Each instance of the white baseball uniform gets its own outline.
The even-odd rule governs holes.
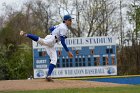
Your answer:
[[[39,38],[39,40],[37,42],[42,45],[46,46],[46,50],[48,55],[50,56],[51,62],[49,63],[56,65],[57,61],[57,55],[55,47],[55,44],[60,41],[60,36],[62,36],[67,37],[68,29],[65,23],[62,23],[60,24],[55,28],[51,34],[53,35],[48,35],[43,39],[44,38]]]

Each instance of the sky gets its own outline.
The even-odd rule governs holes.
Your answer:
[[[20,9],[23,4],[29,1],[32,1],[30,0],[0,0],[0,16],[3,12],[4,14],[4,7],[5,5],[9,5],[12,6],[13,9]],[[127,4],[128,2],[128,0],[122,0],[125,1]],[[116,3],[119,3],[119,0],[116,0]]]
[[[21,5],[22,7],[24,3],[31,1],[32,0],[0,0],[0,15],[3,15],[5,12],[4,8],[5,10],[5,5],[10,6],[15,10],[20,10],[21,9]],[[122,14],[124,19],[123,20],[125,23],[124,31],[126,31],[131,28],[130,23],[129,25],[128,21],[126,21],[125,17],[126,19],[126,13],[127,9],[125,8],[122,9]],[[122,0],[123,2],[123,4],[128,4],[132,3],[133,0]],[[115,2],[119,5],[120,0],[116,0],[113,2]],[[118,9],[118,11],[119,11],[119,10]]]
[[[0,15],[4,15],[5,11],[5,5],[10,6],[15,10],[20,10],[22,5],[27,2],[32,0],[0,0]],[[122,10],[122,14],[125,15],[126,15],[126,9],[123,8]],[[126,3],[124,4],[128,4],[131,0],[130,1],[128,0],[123,0],[122,1]],[[115,2],[119,4],[119,1],[121,0],[115,0]],[[132,1],[133,1],[134,0],[132,0]],[[128,1],[129,1],[129,2],[128,3]],[[119,10],[118,9],[118,11],[119,11]],[[124,18],[125,18],[125,17],[124,16]]]
[[[3,15],[5,12],[5,5],[10,6],[15,10],[20,10],[22,5],[27,2],[32,1],[30,0],[0,0],[0,15]],[[128,4],[132,1],[134,0],[122,0],[124,4]],[[123,19],[124,18],[125,18],[126,12],[126,8],[123,8],[122,11],[122,15],[124,15]],[[121,0],[115,0],[115,2],[119,4],[119,1]],[[118,11],[119,11],[119,10],[118,9]],[[125,20],[126,19],[124,19],[124,20]]]
[[[7,5],[10,6],[8,5],[12,6],[13,9],[20,9],[23,4],[28,1],[30,0],[0,0],[0,14],[1,16],[4,12],[4,8],[6,8],[3,6]]]

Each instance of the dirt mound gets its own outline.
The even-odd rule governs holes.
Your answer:
[[[121,86],[125,86],[121,84],[108,83],[102,82],[93,82],[89,81],[75,80],[61,80],[55,79],[54,82],[48,82],[44,80],[46,79],[35,79],[33,80],[8,80],[0,81],[0,91],[15,91],[19,90],[17,91],[22,90],[35,90],[50,89],[55,89],[70,88],[87,88],[102,87],[108,87]]]

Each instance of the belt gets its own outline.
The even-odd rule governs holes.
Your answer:
[[[55,38],[56,39],[57,39],[56,35]]]
[[[58,40],[57,37],[55,35],[56,42],[57,44]]]

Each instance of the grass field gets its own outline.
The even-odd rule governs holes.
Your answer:
[[[0,93],[140,93],[140,85],[134,85],[136,86],[131,86],[117,87],[109,87],[95,88],[83,88],[69,89],[56,89],[52,90],[54,89],[45,90],[41,90],[27,91],[0,91]]]

